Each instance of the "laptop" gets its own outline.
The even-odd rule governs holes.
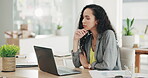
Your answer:
[[[28,56],[22,55],[17,55],[16,58],[16,68],[20,68],[33,67],[38,67],[38,64],[36,58],[36,54],[35,56],[35,60],[34,57],[30,58]],[[30,57],[31,57],[31,56],[30,55]]]
[[[28,59],[23,57],[16,56],[16,68],[21,68],[34,67],[38,67],[38,66],[37,62],[35,62],[29,61],[32,59]]]
[[[38,62],[38,63],[40,70],[41,70],[45,72],[46,72],[56,75],[60,76],[67,75],[77,74],[82,73],[80,71],[72,69],[65,67],[57,67],[54,59],[53,53],[51,48],[40,47],[38,46],[34,46],[34,47],[36,54]]]

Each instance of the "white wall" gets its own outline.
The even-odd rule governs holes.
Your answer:
[[[127,2],[123,3],[123,26],[125,26],[125,22],[127,17],[130,18],[135,18],[135,20],[133,26],[134,26],[133,33],[136,34],[141,35],[140,38],[140,42],[139,46],[143,46],[147,47],[148,45],[148,34],[146,35],[144,34],[146,26],[148,25],[148,3],[147,1],[143,2],[137,1],[139,2]],[[141,55],[141,63],[143,63],[148,64],[148,56],[146,55]]]
[[[106,11],[109,18],[117,34],[118,40],[119,40],[119,44],[121,47],[122,43],[122,2],[124,1],[120,0],[94,0],[94,4],[95,3],[102,6],[105,10]]]
[[[123,25],[125,26],[125,22],[127,17],[130,18],[135,18],[135,20],[133,26],[134,26],[133,33],[136,34],[140,35],[144,35],[145,29],[148,24],[148,2],[125,2],[127,3],[123,3],[123,23],[124,21]],[[148,41],[147,36],[143,37],[140,37],[140,45],[148,45],[147,43]]]
[[[62,5],[61,10],[63,17],[63,28],[62,29],[63,35],[65,35],[69,37],[69,38],[70,52],[72,48],[72,41],[73,35],[72,37],[73,32],[72,32],[74,25],[74,20],[73,22],[74,15],[73,17],[74,13],[73,11],[74,5],[75,4],[73,4],[75,0],[62,0],[62,2],[61,7]]]
[[[80,15],[83,8],[88,4],[92,4],[93,2],[93,0],[76,0],[75,4],[76,6],[75,5],[76,11],[75,13],[77,13],[75,14],[79,16]]]
[[[148,2],[127,2],[123,4],[123,21],[125,21],[127,17],[130,18],[135,18],[135,21],[133,25],[134,27],[134,33],[137,34],[144,34],[144,33],[146,26],[147,24],[148,26]]]
[[[131,18],[135,17],[135,19],[148,19],[148,2],[125,2],[127,3],[123,3],[123,19],[126,19],[127,17]]]
[[[13,14],[12,16],[13,10],[12,11],[13,4],[13,0],[0,0],[0,46],[4,44],[5,42],[4,35],[4,31],[6,31],[11,30],[9,31],[13,30]]]

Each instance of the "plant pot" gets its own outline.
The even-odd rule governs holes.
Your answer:
[[[60,30],[56,30],[56,34],[57,36],[61,36],[62,35],[62,31]]]
[[[138,47],[139,43],[139,36],[137,35],[133,35],[135,36],[122,36],[122,47],[134,48],[132,47],[136,44]]]
[[[2,57],[2,72],[14,72],[16,67],[15,62],[15,57]]]

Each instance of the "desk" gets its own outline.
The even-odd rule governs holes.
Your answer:
[[[2,61],[1,60],[3,59],[0,58],[0,78],[1,78],[1,76],[8,78],[91,78],[91,74],[90,76],[88,69],[79,68],[75,68],[76,70],[80,70],[81,72],[81,74],[70,75],[64,76],[58,76],[48,73],[42,71],[37,67],[23,68],[16,68],[16,71],[14,72],[1,72],[2,68]],[[56,61],[58,61],[57,65],[63,65],[62,61],[61,63],[62,58],[56,58]],[[68,58],[70,57],[66,57],[64,58]],[[20,61],[19,59],[18,61]]]
[[[88,69],[78,68],[74,68],[77,70],[81,71],[81,74],[70,75],[64,76],[58,76],[48,73],[44,72],[38,69],[40,68],[36,67],[24,68],[16,68],[16,71],[14,72],[1,72],[2,69],[1,64],[1,57],[0,59],[0,77],[3,76],[5,78],[91,78],[91,76]],[[148,76],[145,77],[144,75],[144,78],[147,78]]]
[[[31,68],[16,68],[16,71],[14,72],[0,72],[0,76],[6,77],[9,78],[91,78],[90,73],[89,75],[88,69],[75,68],[77,69],[75,70],[79,70],[83,72],[80,74],[71,75],[63,76],[58,76],[48,73],[42,71],[37,68],[39,67],[33,67]]]
[[[2,76],[4,78],[92,78],[90,74],[88,69],[78,68],[74,68],[77,70],[79,70],[83,73],[79,74],[72,75],[62,76],[58,76],[48,73],[42,71],[37,68],[39,67],[33,67],[29,68],[16,68],[16,71],[14,72],[0,72],[0,78]],[[147,78],[148,76],[147,74],[135,73],[135,76],[139,78]],[[97,73],[99,74],[96,74],[95,78],[100,78],[98,77],[102,78],[99,76],[100,77],[96,76],[101,73]],[[109,72],[108,70],[107,72]]]
[[[140,71],[140,55],[143,54],[148,54],[148,49],[135,49],[136,56],[135,57],[135,63],[136,73],[139,73]]]

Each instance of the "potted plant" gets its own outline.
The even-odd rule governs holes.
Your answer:
[[[56,34],[58,36],[62,34],[61,32],[62,26],[61,25],[57,25]]]
[[[16,66],[15,63],[15,56],[19,51],[20,48],[18,46],[14,45],[4,45],[0,47],[0,57],[2,57],[2,71],[5,72],[15,71]]]
[[[127,18],[126,21],[126,26],[124,26],[122,40],[122,46],[124,47],[128,47],[132,48],[136,43],[137,45],[138,40],[138,36],[134,35],[132,31],[134,29],[133,25],[134,21],[134,18],[132,19]]]
[[[134,17],[131,21],[128,17],[126,20],[126,24],[127,24],[124,28],[123,34],[126,36],[132,36],[133,35],[132,30],[134,27],[132,26],[134,21]]]

